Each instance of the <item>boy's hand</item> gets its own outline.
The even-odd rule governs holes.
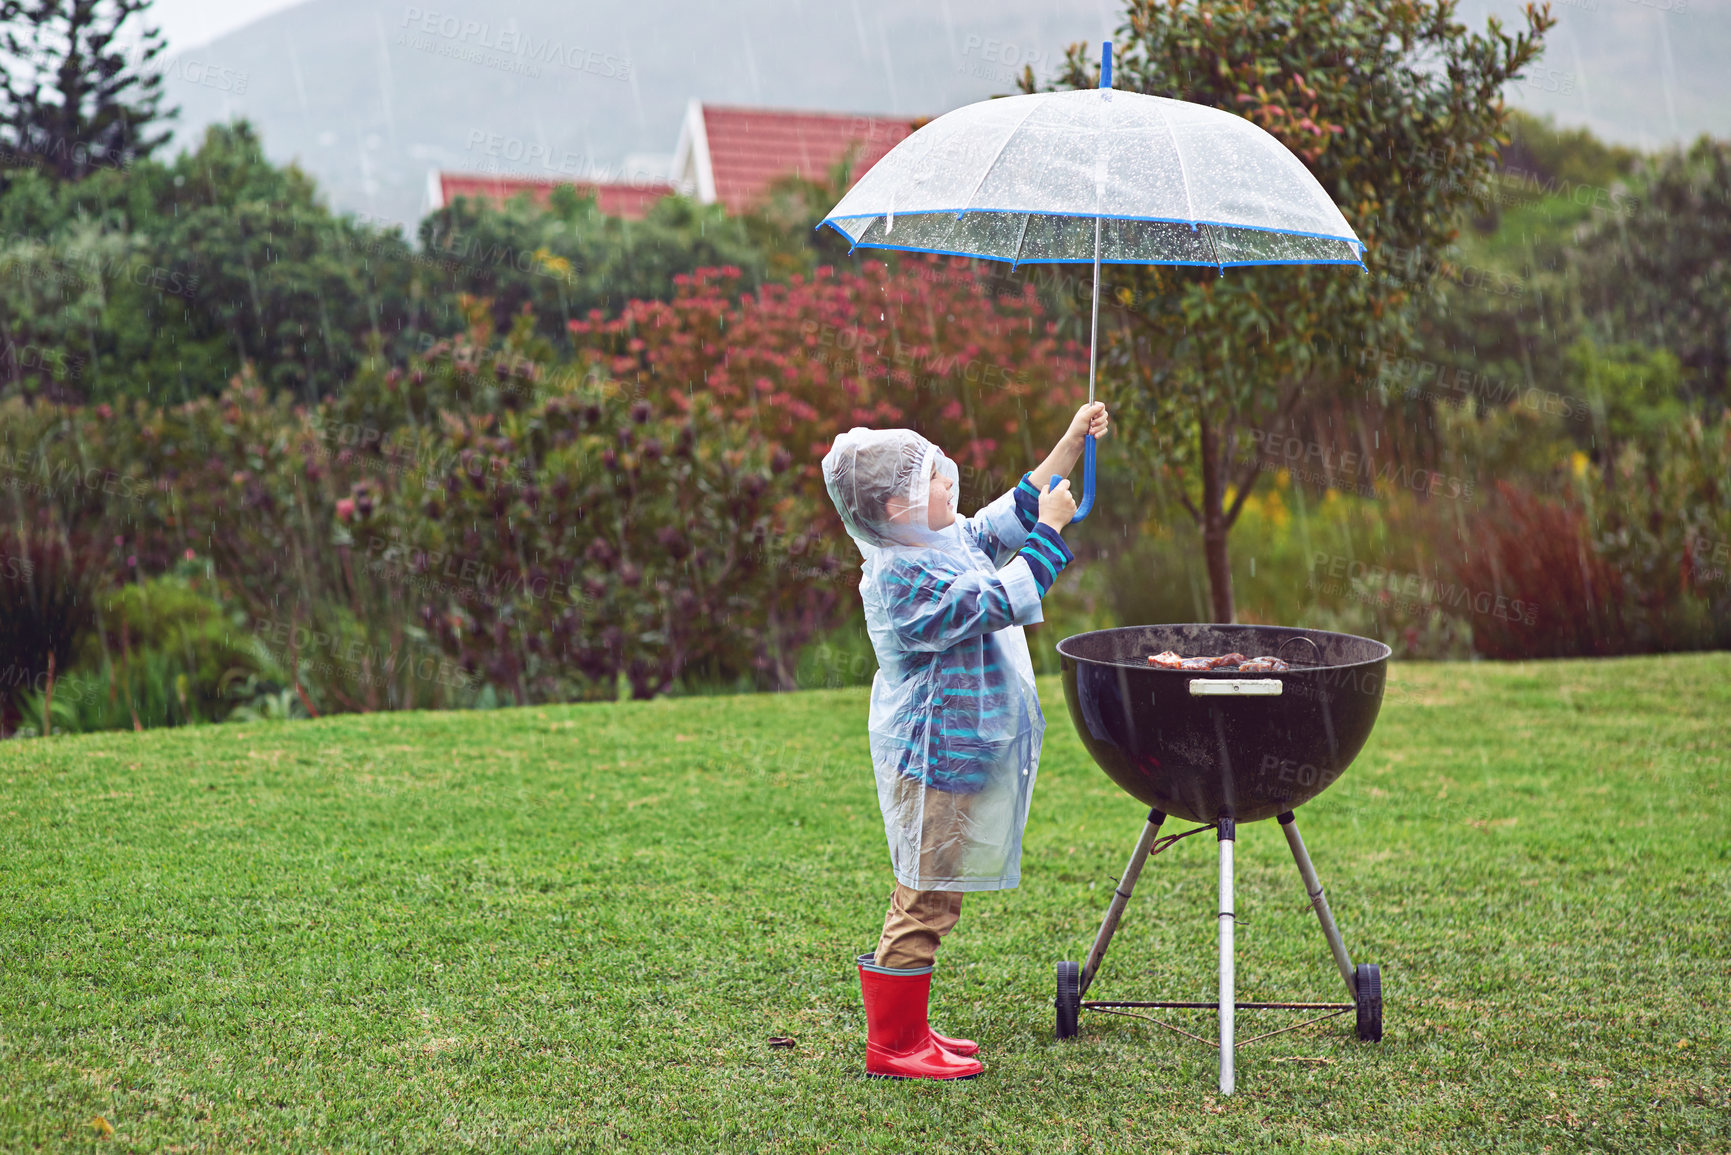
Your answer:
[[[1076,511],[1077,505],[1070,492],[1070,482],[1064,478],[1055,487],[1043,489],[1039,498],[1039,512],[1038,521],[1060,531],[1070,522]]]
[[[1083,443],[1086,435],[1091,434],[1098,440],[1108,434],[1109,418],[1104,403],[1096,401],[1079,408],[1065,434],[1065,439],[1073,446],[1080,447]]]

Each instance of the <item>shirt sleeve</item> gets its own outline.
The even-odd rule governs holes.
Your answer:
[[[1018,518],[1025,531],[1032,531],[1038,520],[1040,488],[1032,481],[1031,474],[1024,474],[1017,486],[1012,492]]]
[[[1027,558],[1019,554],[997,572],[964,571],[945,562],[901,562],[893,565],[884,577],[884,603],[894,635],[901,646],[910,651],[943,651],[961,641],[1012,626],[1041,621],[1039,582]]]
[[[1029,533],[1017,556],[1028,562],[1040,596],[1044,595],[1073,556],[1057,530],[1046,524],[1039,524]]]

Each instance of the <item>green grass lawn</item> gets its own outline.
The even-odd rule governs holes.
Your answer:
[[[1019,890],[971,897],[939,963],[933,1019],[982,1043],[986,1074],[964,1084],[894,1083],[863,1079],[864,1029],[852,955],[872,947],[892,881],[868,763],[864,690],[443,714],[382,715],[0,743],[0,1149],[504,1149],[989,1151],[1072,1150],[1731,1150],[1731,932],[1731,654],[1612,661],[1396,667],[1378,730],[1352,770],[1299,817],[1355,959],[1383,965],[1388,1037],[1378,1046],[1355,1041],[1350,1016],[1241,1050],[1236,1096],[1217,1095],[1212,1051],[1145,1022],[1085,1015],[1079,1040],[1053,1041],[1052,963],[1083,954],[1145,813],[1085,759],[1054,680],[1043,683],[1049,727]],[[1208,837],[1184,841],[1151,862],[1092,996],[1208,999],[1214,995],[1215,846]],[[1239,830],[1239,997],[1337,1000],[1341,988],[1276,824],[1266,821]],[[1241,1035],[1284,1024],[1281,1012],[1243,1013]],[[1180,1020],[1207,1035],[1211,1015]]]

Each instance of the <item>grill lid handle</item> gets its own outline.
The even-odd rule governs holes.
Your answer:
[[[1190,696],[1280,696],[1283,692],[1283,681],[1275,678],[1252,679],[1234,678],[1196,678],[1188,682]]]
[[[1291,662],[1296,662],[1296,659],[1290,659],[1286,657],[1286,649],[1295,642],[1300,642],[1310,646],[1314,659],[1310,664],[1314,666],[1323,666],[1324,662],[1320,648],[1312,638],[1301,634],[1296,634],[1287,638],[1276,648],[1276,656]]]

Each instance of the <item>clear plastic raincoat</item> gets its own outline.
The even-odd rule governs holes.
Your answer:
[[[879,669],[874,679],[868,727],[879,797],[896,879],[915,890],[981,891],[1018,885],[1021,842],[1045,728],[1022,624],[1041,621],[1041,585],[1022,550],[1030,537],[1037,492],[1025,479],[1021,512],[1013,490],[974,515],[933,530],[930,523],[953,518],[957,469],[934,444],[913,431],[854,429],[838,438],[822,463],[828,492],[864,558],[860,590]],[[933,479],[950,479],[949,506],[933,518]],[[1061,543],[1062,559],[1045,569],[1047,582],[1069,558]]]

